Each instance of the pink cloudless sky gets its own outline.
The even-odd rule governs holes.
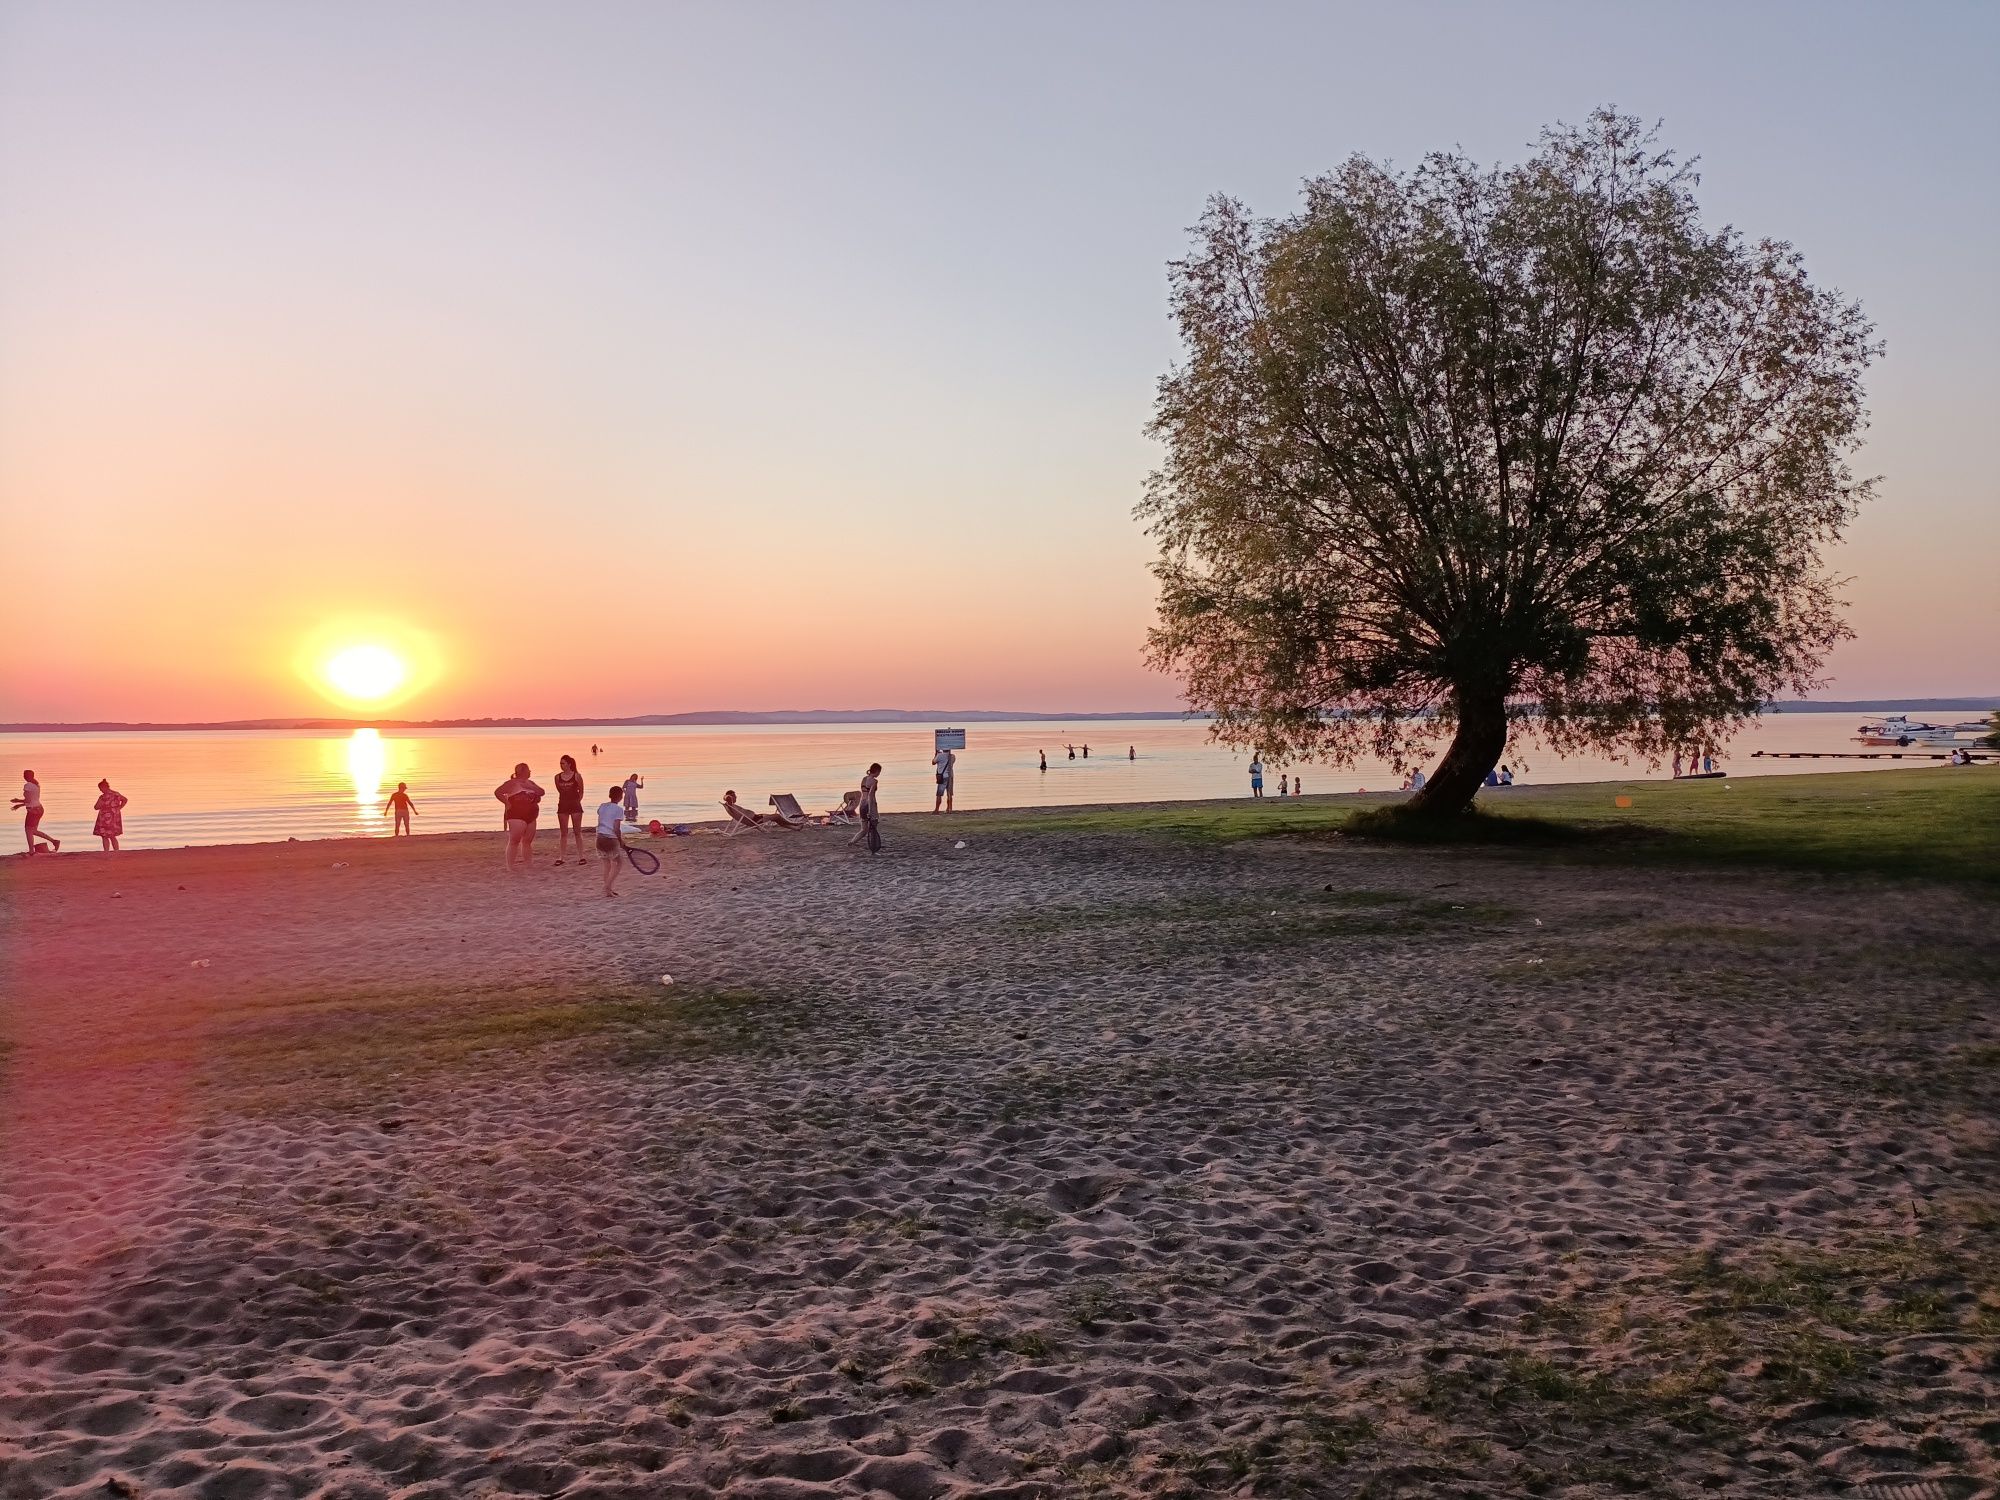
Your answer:
[[[1156,455],[1143,433],[1155,381],[1174,356],[1163,274],[1211,192],[1283,212],[1303,179],[1358,151],[1402,161],[1454,143],[1487,160],[1520,156],[1543,124],[1607,102],[1663,123],[1667,143],[1701,159],[1709,218],[1796,241],[1819,279],[1863,300],[1890,347],[1870,386],[1875,423],[1861,465],[1883,488],[1839,555],[1857,637],[1834,656],[1830,697],[1998,690],[2000,507],[1985,437],[1998,402],[1994,60],[2000,17],[1990,6],[1202,5],[916,5],[107,4],[68,0],[0,10],[0,487],[7,549],[5,719],[194,719],[328,711],[301,662],[302,643],[377,632],[424,644],[411,714],[616,714],[708,708],[980,706],[1075,710],[1177,706],[1178,691],[1139,660],[1154,594],[1133,505]]]

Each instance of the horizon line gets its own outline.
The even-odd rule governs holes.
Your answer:
[[[277,716],[249,719],[186,721],[28,721],[0,724],[0,733],[209,730],[214,731],[340,728],[625,727],[633,726],[824,723],[1037,722],[1188,719],[1211,717],[1205,712],[1184,709],[1100,710],[1065,712],[981,709],[868,709],[744,710],[712,710],[616,716],[538,716],[504,715],[409,719],[383,717]]]
[[[811,709],[709,710],[617,716],[533,716],[505,715],[410,719],[379,717],[293,716],[201,721],[29,721],[0,724],[0,733],[257,731],[379,728],[404,729],[698,726],[821,723],[865,724],[870,723],[1033,722],[1208,719],[1213,714],[1193,709],[1098,710],[1066,712],[958,708],[953,710],[872,708],[866,709]],[[1876,696],[1853,699],[1797,699],[1768,702],[1765,710],[1869,711],[1894,708],[1923,712],[2000,711],[2000,693],[1985,695]]]

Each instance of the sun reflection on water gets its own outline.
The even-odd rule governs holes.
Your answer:
[[[347,763],[357,803],[365,816],[379,816],[387,758],[386,747],[377,729],[361,728],[354,731],[347,744]]]

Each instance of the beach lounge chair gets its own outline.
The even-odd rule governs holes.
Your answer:
[[[773,816],[779,824],[787,828],[803,828],[809,826],[813,820],[805,813],[794,794],[777,794],[768,799],[774,811]]]
[[[731,793],[721,804],[730,817],[730,825],[725,831],[726,835],[733,836],[747,830],[758,830],[767,831],[776,824],[742,806]]]
[[[858,809],[861,797],[861,792],[857,789],[845,793],[841,804],[838,808],[830,810],[824,815],[824,822],[829,825],[853,826],[859,823]]]

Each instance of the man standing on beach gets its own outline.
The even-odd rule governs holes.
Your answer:
[[[1260,799],[1263,797],[1263,773],[1264,769],[1261,758],[1254,756],[1249,768],[1252,797]]]
[[[934,763],[936,774],[936,799],[933,810],[934,814],[941,809],[946,812],[952,811],[955,779],[955,753],[949,748],[941,748],[934,754]]]

